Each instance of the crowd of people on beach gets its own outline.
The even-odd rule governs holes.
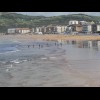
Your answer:
[[[61,46],[62,48],[62,43],[59,43],[59,44],[55,42],[55,44],[53,45],[57,46]],[[31,46],[34,48],[36,46],[34,44],[32,45],[28,45],[27,45],[29,49]],[[44,45],[42,44],[37,45],[39,46],[39,49],[44,47]],[[51,45],[47,43],[46,46],[49,47]]]

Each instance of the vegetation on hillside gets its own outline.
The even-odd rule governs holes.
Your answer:
[[[82,21],[84,20],[89,22],[91,21],[98,22],[100,19],[100,17],[98,16],[91,16],[83,14],[74,14],[68,15],[54,16],[50,17],[40,16],[31,16],[25,15],[14,13],[13,13],[4,12],[0,13],[0,32],[6,32],[8,28],[13,28],[22,27],[20,28],[27,27],[32,28],[38,26],[44,26],[52,24],[53,25],[68,25],[68,22],[71,20],[77,20]]]

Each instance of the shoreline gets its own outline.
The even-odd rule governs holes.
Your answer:
[[[66,40],[64,41],[69,40],[74,40],[78,41],[91,40],[100,40],[100,36],[85,36],[73,35],[75,36],[71,35],[55,35],[57,34],[51,35],[53,34],[47,35],[48,34],[42,35],[30,35],[26,34],[24,35],[0,35],[0,40],[7,40],[5,39],[10,40],[21,40],[19,41],[26,40],[44,40],[55,41],[62,40],[62,41]]]
[[[21,57],[21,53],[14,55],[17,57],[13,58],[15,56],[9,54],[10,57],[11,55],[11,61],[9,61],[1,63],[2,66],[1,71],[2,73],[0,74],[2,78],[1,78],[0,82],[0,87],[6,86],[9,87],[15,86],[20,87],[18,86],[25,87],[29,86],[27,87],[33,86],[37,87],[42,86],[46,87],[47,86],[51,87],[60,86],[62,87],[67,86],[73,87],[74,86],[78,87],[81,86],[86,87],[91,86],[89,87],[96,86],[100,86],[99,84],[98,77],[100,76],[99,73],[99,69],[95,70],[93,70],[94,67],[89,67],[87,66],[87,70],[85,66],[86,65],[88,65],[89,62],[93,66],[93,61],[90,62],[85,60],[85,64],[84,62],[84,60],[79,59],[79,62],[77,62],[77,56],[75,56],[74,54],[78,55],[76,54],[78,53],[83,59],[84,52],[83,52],[81,56],[79,50],[75,53],[74,51],[73,52],[65,46],[62,46],[61,49],[50,47],[50,48],[54,48],[49,50],[49,46],[48,49],[43,48],[40,50],[38,52],[36,48],[36,53],[31,47],[29,50],[31,49],[32,51],[23,52],[24,50],[22,51],[25,55]],[[41,38],[42,39],[46,38],[47,39],[51,39],[53,40],[55,38],[59,40],[59,39],[68,38],[68,39],[74,37],[72,38],[76,38],[76,36],[52,35],[2,35],[4,36],[0,36],[0,39],[7,40],[22,41],[27,40],[37,40]],[[73,59],[71,60],[69,55],[73,55],[74,58],[75,60],[76,58],[76,62],[73,63]],[[95,59],[97,62],[94,63],[98,65],[96,68],[100,68],[99,65],[99,60]],[[84,72],[83,66],[84,66],[86,70],[88,72]],[[77,69],[76,65],[79,66],[79,69]],[[84,37],[85,39],[85,35],[80,37]],[[41,51],[42,50],[46,50],[44,51],[46,52]],[[86,59],[88,55],[88,51],[87,54]],[[83,65],[80,66],[80,64],[80,63]],[[1,57],[2,58],[4,55],[1,56]],[[73,50],[75,50],[74,49],[70,48]],[[50,52],[47,52],[45,51],[49,51]],[[29,53],[33,52],[32,53],[32,54]],[[41,52],[43,53],[41,54],[40,52]],[[20,58],[15,58],[18,57]],[[97,35],[96,37],[98,37]],[[97,72],[98,70],[98,74]],[[69,52],[70,51],[72,52]],[[88,69],[89,68],[91,69]],[[91,70],[92,68],[92,71]]]

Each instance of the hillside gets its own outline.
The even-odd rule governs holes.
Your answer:
[[[69,20],[77,20],[82,21],[80,20],[91,21],[96,21],[94,22],[100,21],[100,17],[98,16],[91,16],[83,14],[74,14],[68,15],[54,16],[50,17],[40,16],[30,16],[14,13],[3,12],[1,13],[0,11],[0,32],[6,32],[7,28],[20,27],[28,27],[30,28],[38,26],[45,26],[50,24],[57,25],[67,25]]]

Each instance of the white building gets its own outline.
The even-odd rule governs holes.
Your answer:
[[[8,29],[7,33],[10,34],[16,33],[16,28],[12,28]]]
[[[75,20],[71,20],[70,22],[69,20],[69,25],[78,24],[79,24],[79,21]]]
[[[62,26],[62,33],[66,31],[67,27],[68,26]]]
[[[19,34],[23,34],[31,32],[32,31],[28,28],[12,28],[8,29],[8,32],[6,33],[11,34],[15,34],[15,33]]]
[[[35,31],[35,28],[32,28],[32,32],[35,33],[36,29]]]
[[[56,26],[58,34],[59,33],[63,32],[62,31],[62,30],[61,26]]]
[[[36,32],[40,32],[40,28],[38,27],[36,27]]]
[[[97,31],[100,31],[100,24],[98,24],[97,27]]]
[[[56,26],[56,31],[61,34],[62,33],[66,32],[67,26]]]
[[[28,28],[16,28],[16,33],[23,34],[30,33],[32,31]]]
[[[87,24],[89,22],[83,21],[79,21],[81,25]]]

